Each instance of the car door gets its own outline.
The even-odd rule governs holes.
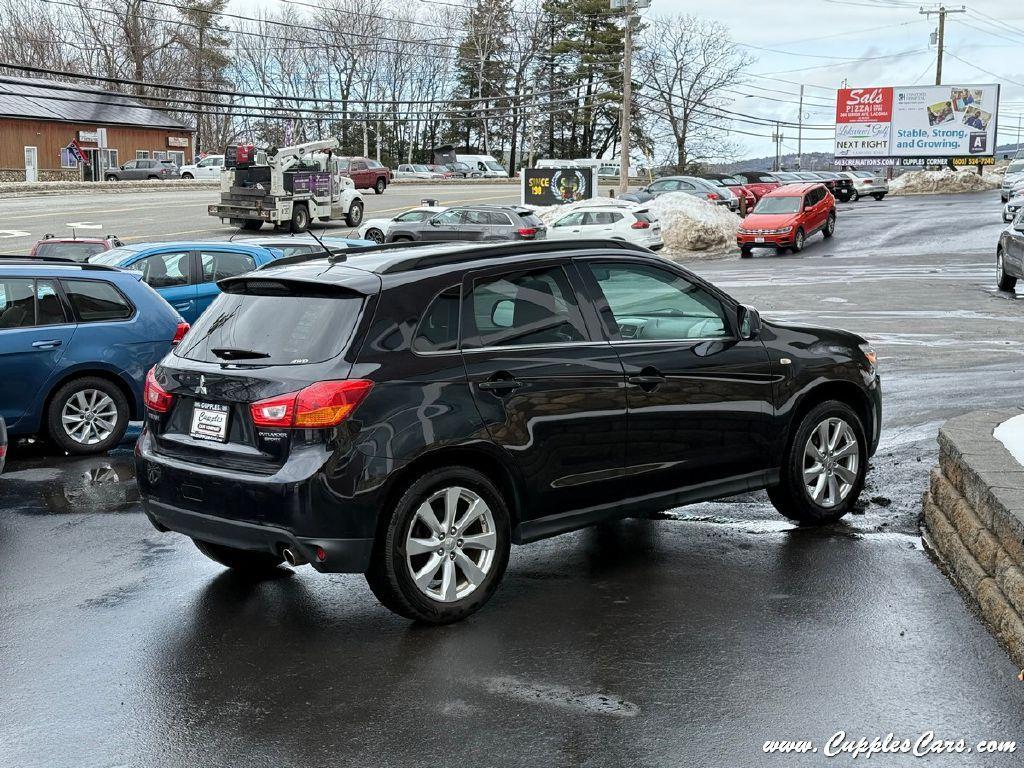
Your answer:
[[[130,269],[142,272],[142,280],[153,288],[189,323],[194,323],[199,314],[197,307],[197,287],[193,278],[192,254],[190,250],[173,250],[144,256],[128,265]]]
[[[581,236],[583,218],[585,212],[577,211],[568,214],[557,220],[547,231],[547,239],[553,239],[557,240],[566,239],[573,239]]]
[[[198,261],[196,287],[195,314],[197,318],[207,309],[220,292],[216,282],[220,280],[255,270],[257,266],[254,256],[244,253],[211,248],[200,250],[197,255]]]
[[[352,160],[350,166],[350,175],[357,189],[365,189],[373,186],[368,166],[365,160]]]
[[[459,227],[460,235],[458,239],[462,240],[477,241],[482,241],[487,239],[492,229],[490,225],[489,213],[485,211],[473,210],[466,210]]]
[[[420,239],[430,241],[448,241],[462,239],[462,230],[465,213],[462,209],[449,209],[429,219],[419,226]]]
[[[130,160],[121,166],[119,176],[122,180],[135,180],[137,177],[137,160]]]
[[[55,281],[28,277],[0,277],[0,372],[0,414],[10,428],[16,429],[20,420],[40,407],[40,397],[58,366],[73,337],[76,327],[66,312]]]
[[[1024,208],[1018,213],[1005,237],[1006,248],[1004,256],[1012,274],[1024,275]]]
[[[664,494],[699,485],[752,476],[770,468],[771,421],[774,414],[772,369],[763,342],[738,338],[735,318],[736,307],[730,300],[685,271],[648,262],[611,259],[581,259],[580,269],[614,349],[618,352],[627,378],[629,425],[626,455],[626,480],[646,494]]]
[[[462,344],[464,361],[473,396],[491,439],[506,450],[525,481],[524,518],[535,520],[614,502],[622,493],[626,405],[622,367],[608,341],[593,339],[597,315],[579,303],[574,267],[550,262],[526,267],[505,266],[472,272],[463,281]],[[584,319],[584,312],[592,317],[590,325]]]

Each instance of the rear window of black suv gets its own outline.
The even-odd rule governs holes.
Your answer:
[[[364,296],[339,286],[301,283],[266,279],[237,281],[226,285],[224,291],[198,320],[174,354],[189,360],[222,363],[227,362],[261,365],[297,365],[323,362],[337,357],[347,348],[355,331],[364,303]]]

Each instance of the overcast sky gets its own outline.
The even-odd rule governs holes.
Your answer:
[[[936,49],[929,45],[929,35],[937,27],[937,17],[926,18],[918,13],[921,4],[907,0],[757,0],[747,3],[688,0],[653,0],[647,15],[689,13],[715,19],[729,27],[734,42],[760,47],[746,49],[759,60],[749,71],[780,79],[772,80],[750,77],[745,90],[788,101],[797,97],[764,89],[772,88],[795,94],[803,82],[808,97],[804,117],[809,124],[834,122],[834,91],[846,79],[851,86],[934,84]],[[999,143],[1016,142],[1018,115],[1024,114],[1024,3],[1019,0],[973,0],[967,4],[968,13],[947,15],[943,84],[1002,84]],[[797,105],[740,97],[732,109],[752,114],[795,121],[799,111]],[[770,139],[736,136],[752,155],[769,155],[775,151]],[[831,150],[830,141],[807,141],[804,150]],[[795,133],[785,130],[787,148],[795,149]],[[827,131],[807,132],[805,136],[831,137]],[[771,134],[771,130],[744,125],[753,132]],[[959,3],[947,3],[947,8],[961,8]]]

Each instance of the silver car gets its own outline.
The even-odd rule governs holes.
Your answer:
[[[104,181],[155,180],[177,179],[181,177],[178,167],[171,162],[157,159],[136,159],[128,161],[119,167],[108,168],[104,172]]]
[[[656,179],[645,187],[619,196],[619,200],[641,203],[645,203],[663,194],[674,192],[682,192],[717,204],[726,206],[731,210],[736,211],[739,207],[739,200],[724,188],[718,188],[707,180],[691,176],[670,176]]]
[[[546,238],[546,227],[532,210],[524,207],[507,205],[469,205],[453,207],[422,220],[394,223],[387,232],[386,242],[461,241],[478,241],[539,240]]]
[[[1009,199],[1013,190],[1019,185],[1024,182],[1024,159],[1015,159],[1008,165],[1004,175],[1001,190],[1001,202],[1006,203]]]
[[[871,171],[857,170],[859,171],[843,171],[838,174],[853,181],[853,191],[852,200],[856,201],[868,195],[878,201],[882,200],[889,192],[888,182],[885,177]]]
[[[1013,221],[1017,215],[1024,207],[1024,182],[1020,185],[1011,190],[1009,198],[1004,205],[1003,216],[1004,223],[1009,223]]]

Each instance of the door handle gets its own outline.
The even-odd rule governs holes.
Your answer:
[[[627,380],[630,384],[636,385],[645,391],[651,391],[667,381],[667,378],[655,369],[645,369],[638,375],[629,376]]]
[[[516,379],[509,376],[507,377],[495,377],[482,382],[478,385],[481,390],[490,392],[509,393],[522,386],[522,383]]]
[[[50,340],[33,342],[31,346],[37,349],[53,349],[62,345],[62,341],[58,339]]]
[[[186,301],[181,301],[175,302],[171,305],[176,309],[187,309],[191,307],[193,301],[190,300]]]

